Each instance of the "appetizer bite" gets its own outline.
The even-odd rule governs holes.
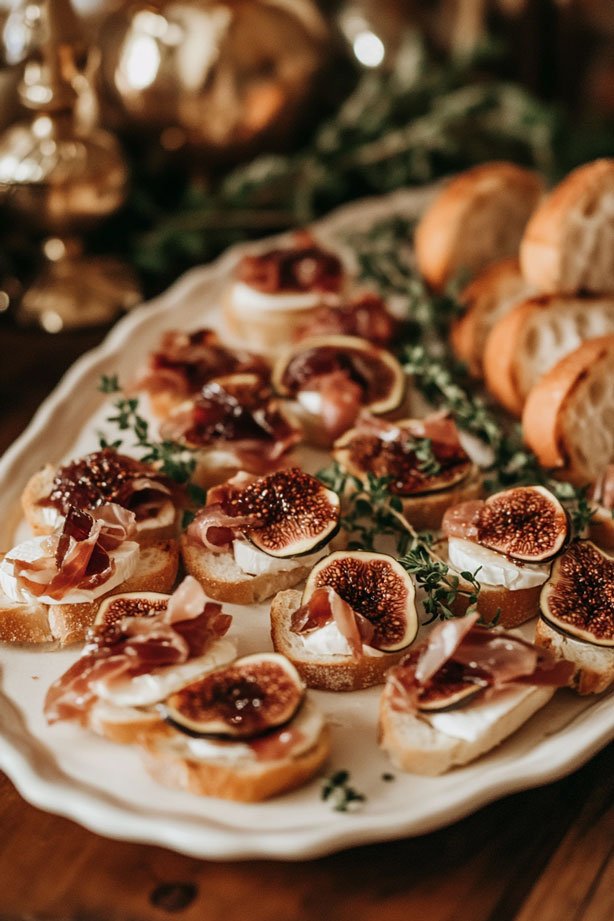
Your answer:
[[[311,318],[322,304],[336,304],[346,282],[346,274],[342,263],[337,255],[320,247],[309,232],[295,233],[290,244],[257,254],[246,255],[240,261],[225,301],[224,314],[228,330],[238,338],[249,342],[252,347],[265,352],[275,350],[287,345],[297,327]]]
[[[315,478],[296,467],[259,478],[243,473],[208,492],[206,505],[197,515],[182,538],[182,555],[186,569],[200,581],[208,595],[219,600],[239,604],[250,604],[260,602],[281,590],[295,585],[304,580],[315,562],[327,552],[331,541],[339,529],[339,497]]]
[[[335,306],[322,306],[308,319],[295,330],[294,339],[298,341],[308,338],[341,335],[358,337],[379,346],[386,347],[390,346],[401,327],[400,322],[388,311],[385,301],[378,295],[371,293],[363,293]]]
[[[541,203],[528,222],[520,248],[520,258],[523,275],[537,290],[550,293],[567,293],[589,292],[595,294],[614,293],[614,216],[611,205],[614,188],[614,159],[603,158],[584,165],[571,172]]]
[[[154,778],[163,784],[196,794],[246,802],[260,801],[302,785],[312,778],[328,757],[330,749],[329,734],[323,715],[307,697],[304,685],[295,669],[284,657],[271,653],[262,653],[243,657],[195,680],[168,696],[160,707],[166,721],[164,728],[140,737],[146,767]]]
[[[379,726],[380,744],[398,769],[423,775],[439,775],[458,765],[467,764],[501,743],[550,700],[556,689],[567,685],[573,673],[572,663],[557,659],[550,653],[510,633],[476,626],[476,613],[440,623],[431,630],[426,641],[407,655],[400,664],[389,671],[380,703]]]
[[[425,419],[411,419],[389,422],[365,416],[361,417],[357,425],[334,443],[333,456],[343,471],[366,483],[369,475],[391,478],[388,487],[391,494],[401,498],[404,515],[417,530],[439,528],[445,512],[450,505],[481,497],[483,490],[483,477],[477,466],[473,463],[461,445],[457,428],[453,420],[447,416],[435,415]]]
[[[397,359],[388,351],[356,337],[339,335],[313,338],[299,342],[278,359],[273,369],[272,382],[277,393],[291,401],[292,410],[303,426],[306,440],[317,445],[328,446],[343,433],[353,426],[360,412],[366,410],[378,416],[400,408],[406,394],[406,377]]]
[[[113,592],[151,591],[168,592],[174,583],[178,567],[178,547],[174,540],[152,542],[143,546],[135,541],[136,522],[134,513],[110,502],[88,512],[71,506],[54,535],[34,537],[9,550],[0,563],[0,641],[18,643],[57,643],[64,645],[81,640],[93,622],[103,599]]]
[[[476,607],[483,620],[489,622],[498,617],[501,625],[508,628],[517,626],[537,615],[541,588],[549,577],[552,560],[563,550],[570,537],[570,528],[567,513],[554,495],[542,486],[528,486],[509,489],[495,494],[483,501],[470,501],[449,508],[443,519],[443,531],[448,540],[435,545],[435,550],[459,577],[460,592],[451,607],[455,614],[462,614],[469,604],[470,586],[464,591],[463,571],[475,574],[481,586]]]
[[[535,641],[539,645],[572,662],[574,666],[573,685],[579,694],[599,693],[607,689],[614,681],[614,559],[586,539],[574,542],[554,564],[551,576],[545,584],[540,597],[541,615],[537,625]]]
[[[258,374],[245,373],[232,375],[209,381],[194,398],[181,404],[172,411],[159,430],[163,438],[179,442],[196,451],[196,468],[192,478],[204,488],[221,483],[242,469],[258,475],[288,465],[287,455],[302,438],[301,430],[291,420],[280,401],[274,398],[270,387]]]
[[[599,547],[606,550],[614,550],[614,464],[608,464],[597,479],[590,493],[590,501],[593,513],[588,525],[590,539]]]
[[[169,330],[163,333],[156,349],[149,355],[146,368],[139,378],[135,388],[147,393],[153,413],[160,418],[165,419],[173,408],[199,392],[203,386],[213,379],[233,374],[252,373],[262,377],[264,381],[268,380],[270,370],[264,359],[244,350],[232,350],[224,345],[213,330],[204,328],[188,332]]]
[[[471,168],[453,178],[443,189],[424,213],[416,229],[415,238],[416,259],[419,271],[434,290],[442,291],[448,282],[460,275],[472,276],[489,264],[506,257],[516,256],[526,223],[538,202],[543,190],[542,180],[536,173],[507,162],[490,162]]]
[[[172,594],[145,592],[124,593],[112,596],[102,603],[94,624],[87,634],[87,642],[79,659],[51,685],[46,696],[44,710],[48,722],[73,721],[115,742],[132,744],[144,732],[162,726],[164,717],[157,705],[190,681],[233,660],[236,655],[236,646],[225,636],[231,624],[231,616],[222,612],[221,604],[209,601],[197,581],[188,576]]]
[[[520,302],[495,324],[487,339],[484,354],[484,366],[486,386],[492,395],[512,414],[520,416],[529,393],[540,377],[556,365],[558,361],[576,349],[585,341],[614,333],[614,297],[581,297],[557,295],[543,295]]]
[[[533,451],[544,468],[555,468],[560,477],[580,486],[595,482],[606,466],[614,461],[614,341],[614,334],[586,342],[562,359],[536,383],[529,394],[523,411],[522,422],[524,440]]]
[[[483,377],[483,363],[484,349],[489,333],[496,323],[510,311],[515,304],[532,296],[535,292],[522,276],[517,258],[507,258],[496,262],[483,269],[462,291],[459,296],[459,302],[463,309],[462,315],[452,323],[450,334],[452,346],[457,358],[465,363],[471,376],[479,379]]]
[[[28,523],[36,535],[50,534],[61,525],[71,507],[90,512],[109,502],[135,513],[135,539],[141,542],[172,537],[177,533],[177,507],[180,498],[177,486],[153,467],[110,448],[105,448],[69,462],[57,468],[49,464],[32,476],[22,495],[22,507]]]
[[[312,569],[303,592],[289,590],[277,594],[271,605],[271,634],[274,648],[291,660],[309,687],[334,691],[351,691],[382,683],[387,670],[397,662],[416,637],[419,626],[415,598],[415,588],[410,576],[396,560],[388,555],[363,551],[337,551],[325,557]]]

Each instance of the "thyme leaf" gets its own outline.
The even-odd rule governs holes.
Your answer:
[[[325,779],[321,789],[321,799],[331,803],[335,811],[342,812],[354,811],[358,806],[366,801],[366,796],[358,791],[349,784],[350,774],[347,770],[338,770],[329,777]]]

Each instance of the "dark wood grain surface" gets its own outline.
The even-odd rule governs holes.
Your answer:
[[[354,849],[314,861],[295,863],[252,861],[241,863],[202,861],[173,854],[158,847],[109,841],[71,822],[42,812],[24,803],[8,779],[0,775],[0,921],[159,921],[170,917],[191,921],[454,921],[611,921],[614,917],[614,812],[612,805],[614,758],[611,747],[572,775],[545,787],[508,797],[443,830],[418,838]],[[0,452],[4,451],[28,422],[36,408],[70,363],[100,338],[100,333],[83,333],[53,337],[20,331],[0,325]]]

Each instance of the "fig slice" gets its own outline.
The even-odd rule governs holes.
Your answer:
[[[339,335],[309,337],[295,345],[275,363],[272,374],[272,382],[275,389],[281,396],[295,398],[299,392],[313,389],[318,378],[322,379],[333,374],[341,374],[361,390],[360,405],[376,415],[395,410],[403,400],[406,388],[406,376],[397,359],[387,350],[358,337]]]
[[[577,639],[602,647],[614,647],[614,559],[588,540],[574,541],[555,563],[550,577],[543,587],[540,598],[541,614],[545,621],[554,628]]]
[[[101,604],[94,622],[94,626],[111,626],[126,617],[146,617],[162,613],[167,608],[170,595],[161,593],[149,592],[133,592],[108,596]]]
[[[484,689],[484,685],[476,682],[468,682],[454,686],[437,688],[437,693],[432,693],[425,699],[419,701],[418,707],[419,711],[427,713],[442,712],[454,709],[464,706],[482,693]]]
[[[394,558],[386,554],[363,551],[338,551],[328,555],[316,564],[307,580],[301,604],[306,605],[316,589],[329,586],[358,614],[367,619],[374,627],[373,637],[369,642],[370,646],[383,652],[393,652],[404,648],[411,644],[417,635],[419,625],[415,599],[415,589],[411,577]]]
[[[266,477],[256,479],[225,501],[223,510],[232,515],[256,516],[262,524],[247,531],[249,539],[254,546],[271,556],[278,558],[285,558],[314,553],[329,541],[339,529],[340,500],[337,494],[326,487],[316,478],[297,467],[278,471]]]
[[[180,730],[193,735],[245,739],[264,734],[289,722],[298,711],[305,697],[305,687],[296,669],[284,656],[274,653],[260,653],[242,657],[191,682],[169,696],[161,707],[166,719]]]
[[[559,501],[549,490],[541,486],[512,487],[487,498],[477,511],[474,520],[477,542],[483,546],[523,562],[535,563],[549,561],[564,547],[569,537],[569,522],[567,514]]]

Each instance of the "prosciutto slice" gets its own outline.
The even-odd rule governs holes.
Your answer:
[[[363,654],[363,645],[370,645],[374,634],[374,627],[368,619],[356,611],[330,586],[322,586],[314,591],[308,602],[293,613],[290,631],[298,635],[305,635],[334,622],[342,635],[347,641],[353,657],[358,660]]]
[[[150,672],[154,669],[181,664],[191,658],[204,655],[214,642],[228,631],[232,618],[223,612],[220,604],[209,601],[198,582],[188,575],[170,598],[165,611],[144,616],[123,618],[120,622],[100,625],[92,629],[88,635],[83,654],[71,668],[51,685],[45,699],[44,710],[47,720],[51,723],[61,720],[86,721],[87,714],[98,698],[97,689],[101,683],[108,684]]]
[[[389,675],[396,692],[394,705],[399,709],[415,713],[424,701],[436,698],[444,699],[461,687],[478,684],[484,693],[512,685],[546,685],[560,687],[568,684],[574,672],[573,663],[557,658],[549,650],[533,645],[510,633],[476,626],[477,614],[470,614],[465,617],[442,622],[433,629],[423,645],[409,654]]]
[[[17,558],[9,559],[17,585],[35,597],[46,596],[59,601],[74,589],[92,589],[108,580],[116,568],[110,553],[132,537],[136,530],[135,517],[133,513],[113,503],[102,506],[91,513],[71,507],[58,533],[47,540],[47,554],[33,561],[28,561]]]
[[[349,335],[359,337],[377,345],[388,346],[392,341],[399,328],[399,323],[388,311],[384,301],[375,294],[367,293],[346,304],[334,304],[320,307],[307,322],[299,327],[294,338],[300,340],[311,337],[337,335]]]

